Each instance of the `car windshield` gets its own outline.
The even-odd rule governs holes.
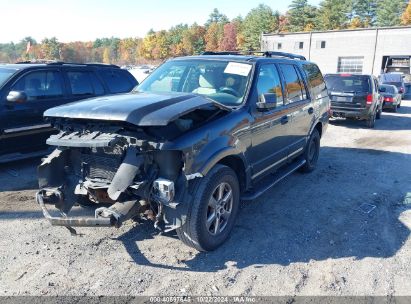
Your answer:
[[[354,93],[365,92],[370,92],[370,81],[368,76],[356,75],[326,75],[325,80],[329,91],[344,92]]]
[[[252,64],[235,62],[212,60],[176,60],[166,62],[158,68],[139,85],[134,91],[139,92],[167,93],[176,92],[194,93],[205,96],[218,102],[228,106],[235,106],[241,104],[243,101],[252,68]]]
[[[0,88],[16,71],[17,70],[9,69],[0,68]]]
[[[385,88],[385,93],[394,94],[396,93],[396,89],[395,87],[391,85],[387,86],[383,85],[382,87],[381,85],[381,88]]]

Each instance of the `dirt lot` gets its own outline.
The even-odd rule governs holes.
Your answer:
[[[322,147],[318,170],[308,175],[297,173],[288,178],[254,202],[243,205],[232,237],[223,247],[212,253],[199,253],[181,244],[174,234],[163,236],[156,234],[150,223],[130,223],[118,230],[85,228],[77,230],[84,235],[73,238],[65,228],[51,226],[43,217],[33,198],[36,189],[35,166],[39,160],[26,161],[0,167],[0,226],[2,236],[0,240],[0,295],[240,295],[411,295],[411,101],[404,102],[399,113],[384,113],[375,130],[366,129],[363,122],[333,121],[322,141]],[[368,214],[359,208],[364,202],[377,207]]]

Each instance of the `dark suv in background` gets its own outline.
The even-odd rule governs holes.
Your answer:
[[[73,233],[71,226],[121,226],[124,221],[142,215],[155,221],[155,227],[165,231],[177,229],[178,236],[186,244],[200,250],[213,250],[225,241],[233,228],[241,200],[252,200],[298,169],[309,173],[316,167],[320,150],[320,140],[328,125],[330,106],[325,83],[318,67],[301,56],[276,52],[239,54],[235,53],[208,53],[201,56],[176,58],[168,61],[159,67],[131,93],[102,98],[95,98],[50,109],[45,114],[45,119],[62,132],[50,137],[46,142],[57,149],[38,167],[40,192],[36,196],[45,216],[55,225],[68,226]],[[53,217],[46,208],[46,203],[53,204],[67,216],[75,203],[97,206],[94,217]]]
[[[379,93],[379,87],[377,78],[371,75],[334,74],[328,74],[324,76],[331,102],[331,108],[333,117],[353,118],[363,120],[365,120],[367,127],[374,128],[375,122],[376,119],[380,119],[383,105],[382,97]]]
[[[45,64],[27,63],[5,64],[0,65],[0,163],[44,154],[42,150],[46,149],[46,140],[54,131],[49,123],[44,123],[43,114],[47,109],[67,103],[91,97],[129,92],[138,84],[134,77],[127,71],[113,65],[95,64],[71,64],[59,62]]]

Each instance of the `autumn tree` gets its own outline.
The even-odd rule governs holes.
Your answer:
[[[405,6],[405,2],[402,0],[380,0],[378,4],[376,15],[376,22],[377,26],[393,26],[401,24],[401,16],[404,10]]]
[[[218,51],[219,49],[221,39],[222,41],[223,34],[218,23],[213,23],[211,24],[210,24],[205,35],[205,39],[206,45],[205,47],[206,51]]]
[[[206,44],[205,39],[206,32],[206,28],[195,23],[191,26],[190,26],[188,30],[183,33],[182,46],[183,46],[182,50],[185,55],[201,54],[201,53],[205,51]]]
[[[60,59],[60,44],[55,36],[51,38],[46,38],[41,41],[41,49],[44,60],[45,59],[53,60]]]
[[[411,25],[411,1],[410,1],[407,6],[404,12],[401,17],[401,24],[404,25]]]
[[[359,25],[363,27],[367,27],[375,25],[376,19],[377,5],[379,0],[355,0],[352,2],[351,17],[352,17],[350,21],[352,26]]]
[[[238,35],[237,26],[233,23],[228,23],[224,25],[224,31],[222,40],[220,46],[220,50],[223,51],[236,51],[237,49],[237,33]]]
[[[244,19],[242,33],[244,37],[244,42],[241,48],[244,50],[260,50],[260,42],[261,34],[276,31],[278,22],[276,15],[270,7],[266,5],[260,4],[258,7],[251,10]]]

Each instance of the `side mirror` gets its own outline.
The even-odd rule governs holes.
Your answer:
[[[272,109],[276,108],[277,104],[277,97],[275,93],[265,93],[267,94],[262,94],[259,96],[259,100],[257,103],[257,109],[261,110],[265,110]]]
[[[382,92],[386,92],[386,88],[382,87],[380,87],[379,90],[379,92],[384,93]]]
[[[9,102],[18,103],[23,103],[27,101],[27,95],[25,92],[21,91],[10,91],[7,97],[7,101]]]

